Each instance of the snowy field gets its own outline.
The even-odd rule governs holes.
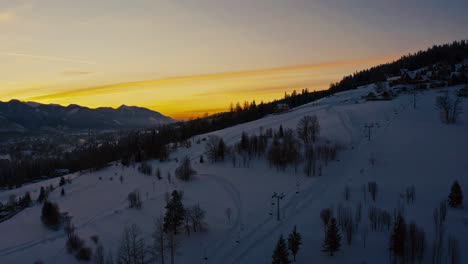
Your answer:
[[[115,256],[125,226],[134,223],[140,227],[150,244],[154,218],[164,214],[165,194],[175,189],[184,191],[184,206],[199,204],[207,212],[206,219],[208,231],[180,237],[181,244],[175,263],[271,263],[271,256],[280,233],[287,237],[295,224],[303,239],[303,245],[297,256],[297,263],[388,263],[389,231],[369,232],[365,248],[358,229],[351,245],[347,245],[343,236],[341,250],[331,258],[321,251],[324,234],[322,221],[319,216],[320,210],[327,207],[349,206],[354,209],[360,201],[363,207],[363,218],[360,228],[368,226],[368,207],[374,206],[392,211],[402,203],[400,195],[411,185],[416,186],[416,201],[404,208],[407,223],[414,221],[426,231],[427,247],[424,263],[429,263],[434,230],[433,211],[448,194],[453,180],[458,180],[464,191],[468,194],[468,99],[463,102],[464,112],[456,125],[448,125],[441,122],[434,102],[441,90],[425,91],[417,95],[417,108],[413,109],[412,96],[403,94],[390,101],[365,102],[360,98],[373,90],[372,86],[337,94],[294,109],[284,114],[274,115],[212,133],[222,137],[228,146],[237,143],[243,131],[256,135],[263,129],[283,127],[295,129],[298,122],[304,115],[318,115],[321,127],[321,141],[340,142],[346,149],[339,153],[338,159],[323,169],[322,176],[305,177],[301,165],[296,173],[292,167],[283,172],[270,167],[265,159],[252,161],[250,168],[233,168],[229,158],[223,163],[198,163],[198,158],[205,152],[205,141],[194,143],[208,134],[195,137],[191,148],[180,148],[171,154],[171,162],[151,161],[153,168],[159,167],[163,176],[162,180],[139,173],[135,167],[124,168],[117,163],[98,172],[69,175],[73,182],[65,186],[66,196],[62,197],[58,188],[50,195],[50,199],[71,215],[79,236],[85,239],[88,246],[94,245],[89,238],[96,234],[103,243],[106,256],[110,250]],[[65,246],[66,235],[63,230],[53,231],[45,227],[40,220],[41,206],[35,204],[0,225],[0,263],[32,263],[38,259],[46,263],[76,263],[74,256],[67,253]],[[459,238],[461,249],[468,249],[468,209],[448,209],[445,234]],[[172,175],[178,164],[173,159],[181,160],[186,154],[191,158],[194,169],[198,172],[193,181],[169,183],[165,177],[169,171]],[[28,185],[16,190],[0,192],[0,201],[6,201],[11,194],[22,195],[29,190],[34,200],[37,196],[40,186],[58,185],[58,179]],[[376,201],[364,200],[362,185],[371,181],[377,182],[379,190]],[[142,210],[128,209],[127,194],[138,189],[143,199]],[[281,202],[281,221],[276,221],[276,208],[271,205],[273,192],[284,193],[285,197]],[[345,201],[342,193],[347,185],[351,190],[350,201]],[[365,124],[374,124],[369,142]],[[468,262],[468,254],[461,250],[461,259]],[[232,210],[231,221],[226,216],[227,207]],[[457,87],[444,88],[454,92]],[[123,183],[118,179],[123,175]]]

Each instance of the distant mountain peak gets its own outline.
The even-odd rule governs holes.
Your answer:
[[[35,102],[22,102],[15,99],[7,102],[0,102],[0,114],[10,125],[10,127],[25,127],[24,131],[33,131],[48,128],[52,128],[60,130],[77,130],[86,129],[101,130],[124,129],[133,129],[148,128],[160,124],[172,123],[174,120],[155,111],[142,107],[122,105],[116,109],[109,107],[102,107],[93,109],[75,104],[71,104],[67,106],[63,106],[55,104],[42,104]]]

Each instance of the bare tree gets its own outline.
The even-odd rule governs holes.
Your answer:
[[[343,191],[343,195],[345,200],[348,201],[350,200],[350,194],[351,196],[350,187],[347,185],[346,185]]]
[[[175,264],[175,257],[177,250],[179,246],[179,243],[177,239],[175,234],[172,232],[166,232],[166,243],[169,250],[170,256],[171,264]]]
[[[191,219],[190,220],[192,224],[193,232],[199,232],[204,230],[205,226],[204,220],[206,213],[198,204],[187,209],[187,213],[188,215],[187,219]]]
[[[368,226],[363,226],[363,228],[362,228],[360,233],[362,242],[363,242],[363,247],[366,248],[367,237],[369,232],[369,231],[367,227]]]
[[[456,123],[458,116],[462,113],[461,106],[461,99],[459,98],[453,100],[447,93],[447,94],[446,94],[442,96],[438,96],[436,99],[436,106],[441,112],[442,120],[447,123]]]
[[[377,183],[375,182],[368,182],[368,190],[371,195],[372,200],[373,200],[375,203],[377,194],[378,188]]]
[[[163,223],[163,219],[160,215],[154,222],[154,229],[152,234],[152,238],[153,242],[149,249],[152,259],[155,263],[165,264],[165,255],[166,251],[165,244],[166,235],[164,231]]]
[[[448,244],[447,249],[448,261],[447,263],[453,264],[457,264],[461,263],[460,256],[459,242],[458,241],[455,237],[451,236],[450,235],[447,242]]]
[[[102,244],[100,242],[97,246],[94,256],[94,262],[97,264],[104,264],[105,262],[104,253],[104,249]]]
[[[304,116],[299,122],[297,126],[297,132],[299,137],[306,145],[310,143],[315,143],[320,132],[320,125],[318,119],[316,115],[312,115],[314,116]]]
[[[124,229],[118,253],[118,263],[127,264],[143,264],[147,263],[145,246],[143,238],[142,238],[140,229],[134,224],[129,227],[128,226]]]

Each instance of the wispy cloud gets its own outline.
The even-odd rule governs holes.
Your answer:
[[[4,53],[0,53],[0,56],[7,56],[20,57],[32,59],[43,60],[48,61],[65,62],[81,64],[94,65],[97,63],[95,62],[89,61],[72,58],[68,58],[51,56],[32,54],[19,53],[9,52],[2,52]]]
[[[217,73],[189,76],[174,77],[161,79],[136,81],[132,82],[119,83],[83,88],[51,94],[42,95],[31,98],[31,100],[57,99],[74,97],[100,95],[110,93],[117,93],[121,91],[134,90],[140,89],[143,90],[154,90],[158,88],[181,84],[181,86],[186,86],[188,82],[210,81],[229,80],[233,78],[242,78],[258,76],[273,76],[280,73],[307,70],[331,68],[363,64],[388,62],[396,58],[392,57],[387,57],[385,58],[377,58],[353,60],[330,62],[314,64],[289,66],[264,69],[248,70],[235,72]],[[264,88],[270,90],[271,88]]]
[[[92,72],[90,71],[81,71],[73,70],[69,70],[67,71],[63,71],[62,74],[68,76],[74,76],[85,75],[92,74]]]

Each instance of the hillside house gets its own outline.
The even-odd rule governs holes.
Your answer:
[[[284,103],[279,103],[281,104],[277,104],[275,108],[274,113],[278,114],[281,113],[288,112],[290,109],[289,105]]]

